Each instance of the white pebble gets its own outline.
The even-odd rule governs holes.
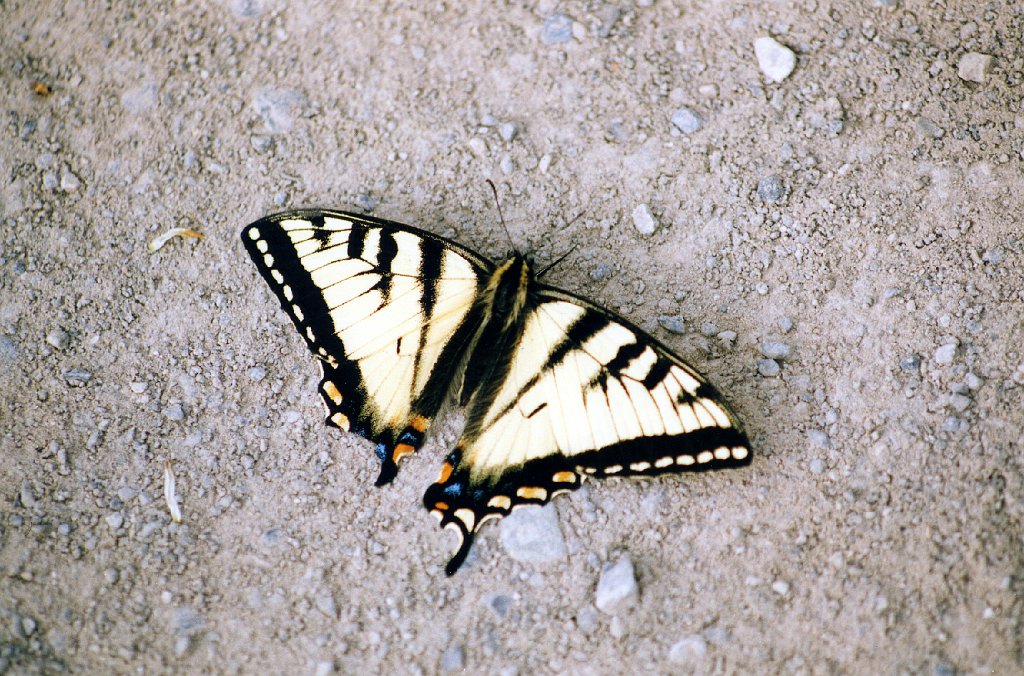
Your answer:
[[[939,365],[948,365],[952,363],[954,359],[957,347],[957,343],[954,342],[943,345],[935,350],[934,357],[934,361]]]
[[[669,661],[681,664],[694,664],[703,660],[707,652],[707,644],[704,638],[699,635],[695,634],[686,637],[674,644],[669,651]]]
[[[969,52],[962,56],[958,64],[958,76],[964,80],[979,83],[984,83],[991,68],[993,60],[992,56],[985,54],[974,52]]]
[[[790,590],[790,586],[786,581],[778,580],[772,583],[772,590],[779,595],[784,596],[788,594]]]
[[[634,225],[639,232],[644,235],[650,235],[655,231],[656,225],[654,218],[649,208],[646,204],[640,204],[632,211],[632,217]]]
[[[697,131],[702,127],[703,121],[700,115],[691,109],[686,107],[682,107],[674,112],[671,118],[671,122],[681,131],[687,134],[691,134]]]
[[[638,588],[632,563],[628,554],[623,554],[615,564],[608,566],[602,571],[597,587],[595,598],[595,604],[600,611],[608,613],[614,613],[635,604],[638,598]]]
[[[779,375],[781,369],[778,363],[773,359],[763,359],[758,362],[757,368],[760,375],[764,377],[775,377]]]
[[[796,58],[794,52],[771,37],[762,37],[754,40],[754,50],[760,69],[768,79],[776,83],[781,82],[789,76],[795,68]]]
[[[115,530],[120,528],[123,524],[125,518],[119,513],[115,512],[108,515],[105,520],[110,527]]]

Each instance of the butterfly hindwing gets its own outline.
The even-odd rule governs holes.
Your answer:
[[[546,286],[534,291],[509,364],[497,381],[484,407],[470,407],[467,430],[443,468],[440,479],[425,493],[425,506],[440,516],[442,525],[455,527],[461,538],[460,546],[448,567],[449,575],[463,562],[476,531],[485,521],[506,515],[517,505],[547,503],[554,494],[577,488],[583,478],[704,470],[743,465],[750,462],[749,444],[739,422],[719,394],[697,372],[653,338],[621,318],[578,297]]]
[[[282,213],[259,220],[243,230],[242,238],[251,257],[323,367],[319,390],[328,410],[327,422],[376,442],[382,466],[378,484],[389,482],[397,471],[397,461],[418,448],[431,421],[446,398],[459,351],[475,329],[469,316],[493,263],[443,239],[411,227],[345,212],[309,210]]]

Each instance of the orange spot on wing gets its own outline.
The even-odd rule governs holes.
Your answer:
[[[439,478],[437,483],[446,483],[450,477],[452,473],[454,468],[450,463],[444,462],[442,466]]]
[[[349,418],[340,412],[337,412],[331,415],[330,420],[339,428],[345,431],[349,431],[350,427],[350,422]]]
[[[573,483],[576,477],[575,473],[570,471],[563,471],[553,474],[553,481],[557,483]]]
[[[435,509],[444,512],[449,511],[450,507],[447,503],[443,502],[435,502]]]
[[[402,443],[395,446],[392,455],[393,461],[397,463],[400,459],[415,452],[415,448],[408,444]]]
[[[539,487],[522,487],[517,490],[517,495],[522,498],[530,500],[545,500],[547,497],[547,490]]]
[[[323,391],[331,400],[336,405],[340,405],[343,399],[342,395],[335,384],[331,381],[326,381],[322,386]]]
[[[422,416],[416,415],[409,421],[409,427],[420,433],[424,433],[428,427],[430,421],[426,418]]]

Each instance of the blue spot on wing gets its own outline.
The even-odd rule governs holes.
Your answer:
[[[388,448],[385,443],[381,442],[376,445],[375,449],[375,453],[380,460],[383,461],[388,458]]]

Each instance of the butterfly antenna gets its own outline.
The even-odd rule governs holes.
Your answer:
[[[491,179],[486,179],[487,184],[489,185],[492,191],[501,223],[512,248],[518,254],[519,252],[517,247],[516,247],[508,229],[504,218],[495,184]]]
[[[575,251],[579,244],[574,244],[569,250],[554,261],[543,268],[536,276],[539,279],[546,273],[564,260]]]

